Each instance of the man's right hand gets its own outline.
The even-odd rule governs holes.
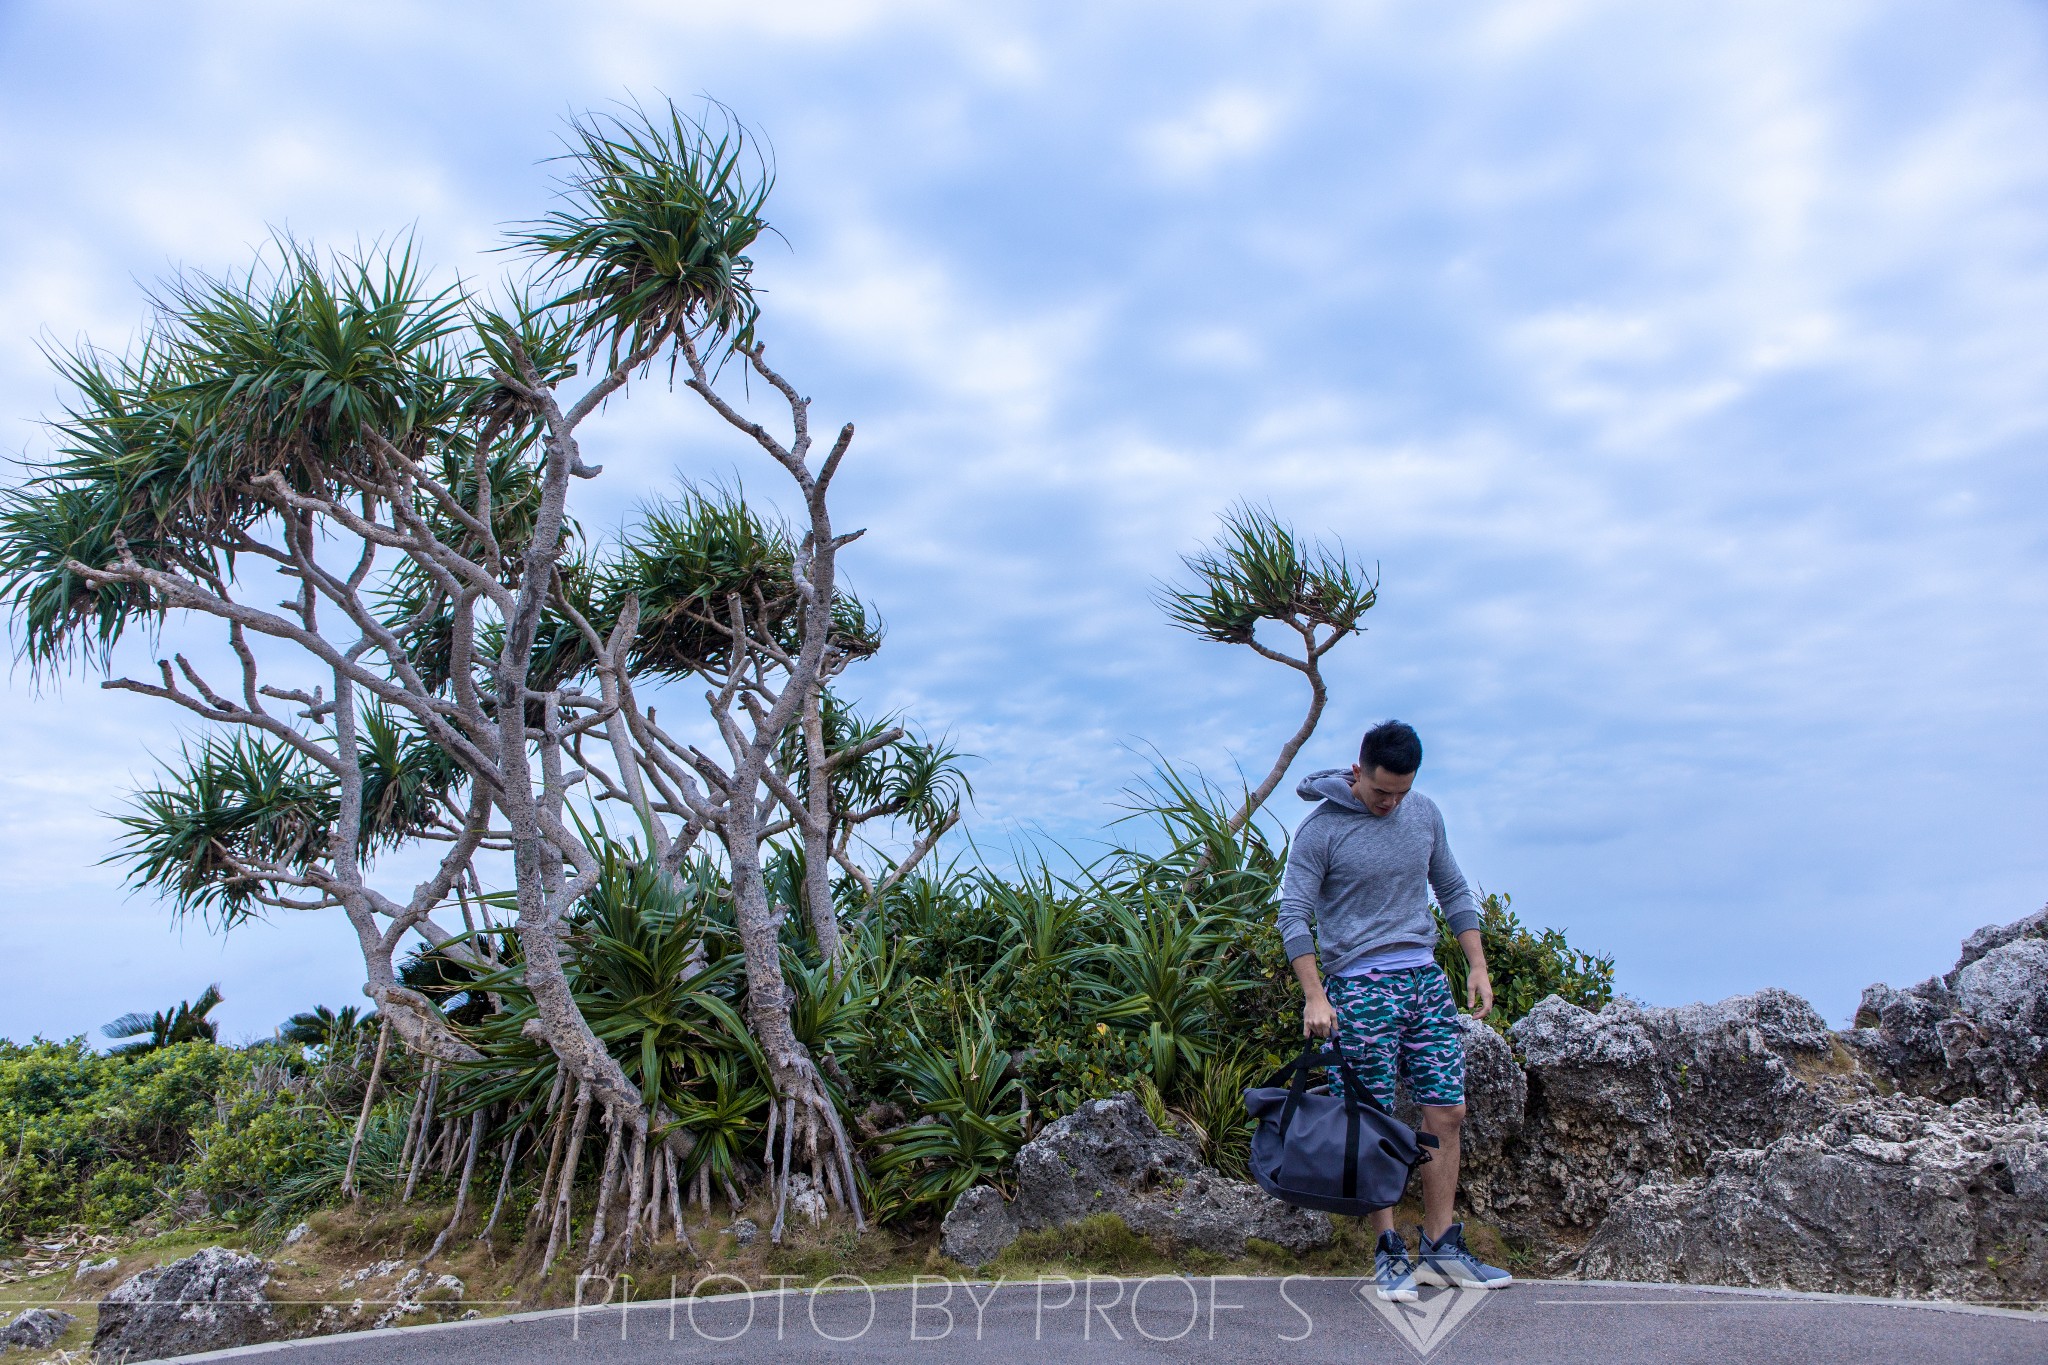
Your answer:
[[[1337,1020],[1336,1012],[1326,997],[1319,997],[1306,1002],[1304,1014],[1304,1037],[1331,1037],[1335,1031]]]

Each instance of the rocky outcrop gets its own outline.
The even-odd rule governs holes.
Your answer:
[[[1242,1256],[1248,1239],[1257,1238],[1299,1253],[1329,1244],[1335,1234],[1326,1214],[1285,1206],[1248,1182],[1232,1180],[1204,1166],[1192,1146],[1159,1130],[1135,1097],[1125,1094],[1088,1102],[1054,1122],[1020,1150],[1016,1158],[1017,1196],[1004,1204],[998,1191],[971,1189],[950,1210],[941,1234],[945,1253],[974,1266],[997,1256],[1021,1231],[1061,1227],[1098,1214],[1114,1214],[1135,1231],[1224,1256]]]
[[[1476,1149],[1471,1160],[1475,1188],[1484,1188],[1487,1216],[1536,1240],[1582,1237],[1601,1222],[1611,1203],[1655,1174],[1688,1175],[1700,1172],[1712,1152],[1765,1145],[1785,1133],[1810,1129],[1835,1105],[1877,1092],[1811,1006],[1786,991],[1769,989],[1711,1004],[1659,1009],[1620,1000],[1595,1013],[1550,996],[1510,1029],[1521,1052],[1528,1090],[1521,1123],[1495,1159]]]
[[[1905,990],[1871,986],[1852,1030],[1832,1031],[1808,1002],[1776,988],[1708,1004],[1658,1009],[1623,1000],[1592,1013],[1552,996],[1501,1035],[1461,1018],[1468,1090],[1460,1197],[1474,1215],[1496,1225],[1553,1274],[2015,1301],[2048,1299],[2048,910],[1970,935],[1951,970]],[[1192,1148],[1156,1128],[1134,1098],[1094,1101],[1055,1123],[1018,1154],[1014,1201],[987,1187],[966,1193],[945,1220],[942,1247],[950,1257],[979,1266],[1028,1230],[1064,1226],[1092,1214],[1115,1213],[1136,1230],[1235,1256],[1251,1236],[1299,1250],[1329,1242],[1329,1223],[1203,1167]],[[1418,1117],[1404,1096],[1396,1111],[1412,1125]]]
[[[100,1304],[92,1348],[99,1359],[142,1361],[269,1341],[283,1335],[274,1309],[263,1292],[268,1278],[265,1263],[257,1257],[214,1246],[180,1260],[139,1273],[113,1290]]]
[[[1282,1204],[1251,1183],[1228,1179],[1204,1166],[1191,1145],[1161,1133],[1135,1097],[1125,1094],[1086,1103],[1052,1124],[1018,1152],[1016,1213],[1022,1228],[1057,1227],[1094,1214],[1114,1213],[1135,1231],[1228,1256],[1243,1255],[1245,1240],[1255,1237],[1298,1252],[1329,1244],[1334,1234],[1327,1215]]]
[[[42,1308],[31,1308],[22,1312],[0,1330],[0,1353],[17,1348],[25,1350],[43,1350],[55,1344],[76,1320],[76,1316],[62,1311]]]
[[[1947,1106],[1921,1097],[1867,1099],[1835,1113],[1813,1132],[1783,1136],[1765,1147],[1719,1153],[1710,1159],[1707,1174],[1689,1179],[1654,1178],[1619,1199],[1582,1256],[1578,1270],[1588,1277],[1784,1287],[1792,1289],[2037,1301],[2048,1296],[2048,1123],[2036,1107],[2008,1113],[1978,1099]]]
[[[1882,1294],[2037,1300],[2048,1294],[2048,1126],[2036,1101],[2048,1088],[2048,911],[1970,935],[1954,968],[1904,990],[1872,986],[1852,1030],[1831,1034],[1807,1005],[1779,990],[1676,1011],[1615,1004],[1595,1015],[1549,999],[1513,1028],[1531,1086],[1524,1122],[1492,1180],[1495,1217],[1549,1256],[1551,1267],[1593,1277],[1755,1285]]]
[[[1964,942],[1957,964],[1946,973],[1900,990],[1881,983],[1865,989],[1853,1028],[1842,1040],[1891,1084],[1910,1093],[1950,1101],[1976,1096],[2010,1106],[2025,1100],[2048,1103],[2048,909],[2013,923],[1981,929]]]
[[[2026,1100],[2048,1102],[2048,910],[2003,925],[1986,925],[1965,939],[1955,966],[1912,987],[1870,986],[1843,1041],[1897,1089],[1946,1101],[1976,1097],[2009,1106]]]

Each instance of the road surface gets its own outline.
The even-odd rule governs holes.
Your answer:
[[[186,1358],[275,1357],[261,1365],[383,1365],[430,1360],[436,1365],[640,1365],[644,1362],[879,1362],[883,1365],[1034,1365],[1041,1361],[1130,1362],[1229,1361],[1236,1365],[1425,1360],[1435,1365],[1711,1363],[2004,1365],[2048,1363],[2048,1313],[1815,1295],[1588,1282],[1525,1282],[1500,1291],[1426,1291],[1423,1302],[1398,1309],[1375,1302],[1353,1280],[1158,1276],[965,1284],[932,1279],[914,1287],[867,1287],[847,1279],[825,1289],[723,1293],[714,1279],[699,1298],[519,1314],[501,1318],[326,1337]],[[640,1285],[638,1296],[663,1295],[668,1287]]]

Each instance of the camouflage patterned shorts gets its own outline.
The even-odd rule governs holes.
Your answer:
[[[1448,979],[1440,968],[1432,964],[1414,968],[1327,979],[1324,989],[1338,1017],[1337,1044],[1359,1078],[1389,1111],[1394,1107],[1397,1070],[1417,1105],[1452,1106],[1464,1103],[1464,1065],[1462,1041]],[[1342,1095],[1345,1088],[1340,1075],[1330,1077],[1331,1092]]]

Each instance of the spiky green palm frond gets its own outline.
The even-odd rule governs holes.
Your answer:
[[[650,507],[622,541],[607,573],[604,618],[614,621],[628,595],[640,601],[640,626],[630,658],[636,672],[657,678],[680,678],[707,667],[722,668],[732,654],[735,605],[753,639],[776,640],[802,603],[794,584],[795,548],[787,528],[758,514],[739,492],[685,485],[674,498]]]
[[[129,886],[165,894],[179,912],[216,915],[227,926],[261,911],[257,895],[263,878],[249,869],[267,865],[294,871],[303,870],[322,855],[337,812],[337,790],[329,775],[289,746],[264,736],[245,734],[207,739],[185,750],[179,763],[168,767],[164,783],[134,793],[129,811],[116,817],[123,830],[120,851],[112,857],[129,865]]]
[[[574,337],[614,366],[661,334],[748,340],[757,315],[748,250],[768,227],[762,212],[774,178],[741,125],[727,115],[717,131],[670,105],[661,114],[634,107],[616,116],[593,115],[574,122],[567,154],[566,206],[525,227],[515,243],[540,260],[544,279],[562,291],[548,305],[571,313]]]
[[[1216,1022],[1224,1016],[1229,993],[1249,988],[1250,982],[1226,970],[1229,935],[1221,917],[1199,910],[1182,897],[1106,888],[1100,893],[1101,923],[1109,937],[1087,959],[1081,987],[1095,1002],[1094,1018],[1118,1029],[1139,1032],[1150,1059],[1153,1079],[1163,1093],[1172,1091],[1182,1067],[1197,1066],[1216,1046]]]
[[[337,1011],[321,1005],[291,1016],[279,1030],[279,1037],[284,1041],[311,1047],[329,1048],[376,1024],[377,1016],[373,1010],[365,1013],[355,1006],[345,1006]]]
[[[131,1012],[103,1026],[102,1033],[111,1039],[128,1040],[109,1050],[112,1055],[139,1055],[180,1043],[217,1041],[218,1025],[206,1016],[225,1000],[216,982],[209,986],[194,1000],[181,1002],[172,1010],[144,1014]]]
[[[1195,581],[1189,588],[1160,587],[1156,595],[1171,623],[1209,640],[1251,645],[1260,620],[1325,627],[1345,635],[1357,631],[1361,617],[1375,604],[1377,584],[1338,549],[1302,542],[1292,529],[1265,509],[1241,505],[1224,514],[1222,532],[1216,544],[1183,558]]]
[[[164,287],[156,323],[132,355],[114,356],[87,345],[51,357],[75,393],[63,417],[52,424],[55,452],[0,504],[0,596],[11,606],[21,650],[38,668],[81,655],[100,663],[129,626],[160,620],[162,603],[136,585],[95,586],[72,567],[108,568],[128,554],[145,567],[206,581],[232,581],[236,556],[252,538],[287,536],[266,479],[303,493],[346,494],[371,473],[379,458],[364,438],[370,429],[423,462],[473,439],[464,407],[487,380],[467,372],[454,340],[463,323],[464,301],[456,291],[429,288],[408,244],[325,261],[283,239],[273,252],[238,278],[183,275]]]

